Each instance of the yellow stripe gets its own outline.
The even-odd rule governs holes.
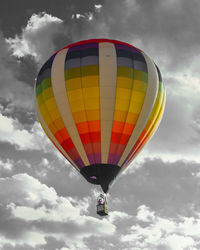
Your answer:
[[[162,102],[160,107],[159,112],[156,118],[156,119],[151,127],[151,129],[149,133],[148,138],[144,144],[143,147],[146,145],[153,136],[157,129],[162,119],[164,112],[165,105],[166,99],[166,95],[165,90],[164,90]],[[135,154],[131,161],[136,158],[136,157],[140,151],[139,152]],[[129,164],[128,162],[124,167]]]
[[[131,136],[130,137],[125,149],[118,163],[119,166],[121,166],[123,162],[124,162],[133,146],[136,142],[138,138],[143,130],[148,120],[151,113],[157,96],[159,85],[159,81],[157,72],[156,68],[154,64],[148,56],[143,52],[143,57],[144,55],[147,64],[148,74],[148,82],[146,94],[142,108],[141,112],[140,113],[135,127]]]

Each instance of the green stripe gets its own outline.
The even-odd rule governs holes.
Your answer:
[[[47,88],[51,87],[52,83],[51,82],[51,78],[47,78],[43,80],[41,84],[43,92],[46,88]]]
[[[132,68],[127,67],[123,67],[119,66],[121,67],[117,67],[117,76],[130,78],[133,79],[134,77],[134,72]]]
[[[50,87],[51,87],[52,83],[51,82],[51,78],[47,78],[45,79],[37,86],[36,91],[36,96],[40,95],[44,90]]]
[[[72,68],[66,70],[65,73],[65,80],[69,80],[70,79],[83,77],[88,76],[94,76],[99,75],[99,66],[97,65],[87,65],[87,66]]]
[[[143,81],[147,83],[148,81],[148,74],[146,72],[139,70],[134,70],[134,80],[138,80]]]
[[[126,77],[134,80],[138,80],[142,81],[147,82],[148,78],[148,76],[146,72],[139,70],[134,70],[133,68],[127,67],[123,67],[119,66],[121,67],[117,67],[117,76],[120,77]]]
[[[159,91],[162,91],[162,87],[163,85],[161,81],[159,81]]]
[[[65,80],[74,79],[72,78],[77,78],[81,77],[81,68],[79,67],[75,68],[71,68],[65,71]]]
[[[39,84],[38,86],[37,84],[36,91],[36,96],[39,96],[42,92],[41,84]]]
[[[99,75],[99,66],[97,65],[86,65],[88,66],[81,67],[81,69],[82,77],[87,76],[95,76]]]

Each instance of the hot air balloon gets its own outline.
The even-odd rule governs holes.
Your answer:
[[[117,175],[125,169],[134,159],[149,140],[157,129],[163,114],[165,103],[165,89],[163,85],[160,72],[158,68],[149,56],[139,49],[127,43],[115,40],[105,39],[90,39],[68,45],[51,56],[48,60],[42,67],[38,75],[35,87],[35,101],[38,118],[46,134],[56,147],[63,155],[80,173],[89,183],[100,185],[104,193],[106,194]]]

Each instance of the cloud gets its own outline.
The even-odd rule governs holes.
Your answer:
[[[28,21],[27,25],[22,31],[21,36],[16,35],[15,38],[10,38],[6,39],[6,40],[10,47],[13,52],[13,55],[20,58],[29,55],[33,56],[37,62],[43,62],[45,57],[46,61],[51,54],[54,48],[53,40],[54,36],[62,31],[62,26],[63,21],[60,19],[44,12],[37,14],[33,14]]]
[[[9,159],[8,159],[5,161],[1,159],[0,160],[0,168],[2,172],[2,170],[8,172],[12,171],[14,163],[13,160]]]
[[[101,10],[103,6],[100,4],[95,4],[94,7],[96,12],[100,13]]]
[[[112,223],[118,220],[123,220],[130,219],[131,217],[131,216],[124,212],[120,211],[111,211],[109,214],[109,221]]]
[[[192,73],[184,75],[177,74],[170,78],[167,78],[165,82],[167,89],[167,94],[166,105],[164,114],[163,119],[158,130],[147,146],[146,150],[148,151],[148,157],[162,157],[164,161],[168,160],[171,161],[175,161],[183,159],[186,161],[193,161],[200,162],[199,154],[198,149],[200,143],[199,130],[199,114],[198,110],[199,104],[199,97],[200,91],[199,84],[200,82],[198,77],[192,76]]]
[[[32,88],[16,78],[19,71],[19,64],[10,54],[8,46],[5,41],[5,39],[2,33],[0,31],[0,91],[0,102],[6,104],[6,105],[9,110],[13,111],[16,106],[20,109],[22,110],[27,109],[25,110],[29,111],[33,108],[33,104],[34,103],[29,100],[33,100]]]
[[[84,249],[134,249],[171,250],[200,249],[199,229],[199,195],[199,142],[200,123],[199,110],[199,38],[199,3],[195,1],[178,0],[175,3],[171,0],[162,1],[112,0],[98,3],[89,8],[86,3],[79,3],[78,7],[71,6],[69,11],[63,8],[62,16],[53,11],[43,12],[36,11],[23,26],[22,32],[6,38],[0,33],[0,93],[1,125],[0,140],[2,147],[1,156],[5,151],[6,145],[14,145],[11,153],[0,160],[1,175],[0,184],[0,248],[7,250],[16,249],[24,250],[41,249],[49,250]],[[110,193],[109,206],[110,214],[108,218],[101,220],[96,218],[93,199],[97,192],[97,187],[90,190],[91,186],[73,170],[68,167],[62,157],[55,157],[56,152],[46,138],[33,114],[34,104],[32,97],[34,81],[39,67],[52,53],[68,44],[79,40],[100,37],[113,38],[131,43],[147,52],[160,67],[167,90],[167,100],[165,113],[159,129],[152,140],[138,158],[117,181]]]
[[[169,162],[165,162],[160,159],[147,159],[137,168],[133,165],[128,168],[126,173],[118,178],[115,183],[110,192],[112,196],[111,205],[117,210],[125,211],[127,214],[134,215],[136,208],[144,204],[163,215],[164,216],[176,216],[181,215],[186,216],[190,215],[194,216],[195,212],[193,211],[198,211],[200,207],[199,196],[199,180],[197,176],[199,172],[199,163],[179,161],[173,163]],[[142,216],[148,220],[143,213],[142,206],[138,216]],[[115,202],[115,198],[119,198],[119,202]],[[151,217],[153,217],[152,213]]]
[[[85,249],[84,239],[92,236],[93,235],[99,237],[113,235],[116,229],[112,223],[105,219],[102,220],[83,214],[84,210],[80,208],[81,200],[79,206],[77,203],[72,197],[65,198],[57,195],[56,191],[53,188],[41,183],[36,179],[26,174],[19,174],[9,178],[0,178],[0,197],[1,201],[0,226],[0,234],[1,244],[9,244],[13,245],[26,244],[33,247],[46,244],[46,237],[52,237],[59,241],[65,242],[65,243],[70,249],[74,249],[78,248]],[[83,199],[83,204],[87,201]]]
[[[144,205],[142,205],[138,208],[138,212],[136,218],[141,221],[146,222],[150,222],[154,220],[155,218],[155,213],[149,210],[149,208]]]
[[[89,21],[91,21],[93,18],[93,13],[90,12],[88,13],[81,14],[77,13],[72,15],[72,19],[85,19]]]
[[[168,250],[173,250],[194,249],[198,249],[199,242],[200,238],[199,234],[200,226],[200,218],[187,217],[183,217],[178,219],[168,218],[164,218],[153,212],[147,206],[143,205],[138,208],[137,219],[137,223],[131,227],[130,233],[121,235],[121,241],[127,243],[131,247],[136,247],[137,249]]]
[[[47,138],[40,126],[38,122],[34,123],[30,130],[25,129],[21,123],[16,119],[12,119],[11,117],[4,116],[0,113],[0,121],[1,125],[0,130],[0,141],[4,142],[8,142],[11,144],[16,146],[16,149],[21,150],[39,150],[43,149],[44,151],[48,150],[50,145],[51,145],[49,140]]]

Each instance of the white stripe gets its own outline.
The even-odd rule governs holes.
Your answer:
[[[157,71],[155,66],[152,60],[143,52],[142,52],[147,64],[148,74],[148,82],[146,94],[142,108],[141,112],[140,113],[135,127],[131,136],[130,137],[125,149],[119,161],[118,165],[121,166],[136,142],[144,128],[148,120],[153,109],[154,104],[158,93],[159,85],[159,81]]]
[[[114,113],[115,105],[116,92],[117,70],[117,65],[116,52],[114,44],[110,43],[99,43],[99,76],[100,98],[100,113],[101,135],[101,163],[107,163],[108,159],[112,130]]]
[[[65,76],[64,71],[65,59],[68,49],[63,49],[57,54],[53,62],[52,67],[51,75],[52,81],[52,87],[56,103],[66,128],[73,143],[81,158],[85,165],[90,165],[90,164],[85,151],[78,132],[70,107],[66,90],[65,83]]]

